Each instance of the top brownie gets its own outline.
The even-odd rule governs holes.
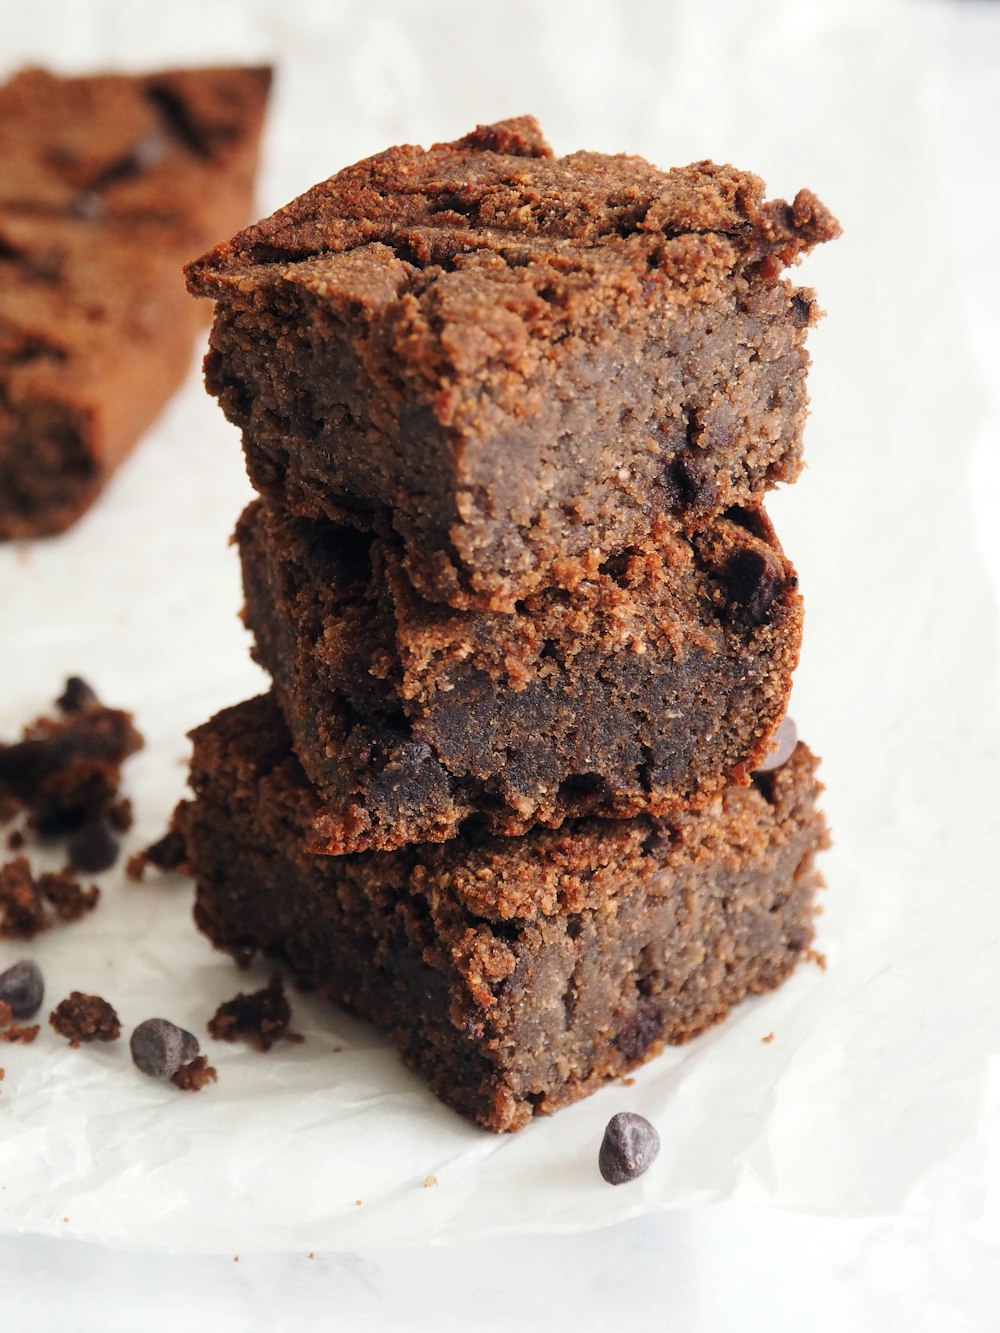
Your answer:
[[[456,606],[507,609],[529,590],[587,578],[608,554],[648,537],[656,517],[668,512],[687,529],[798,474],[805,412],[806,330],[817,315],[813,293],[781,278],[781,269],[840,228],[817,198],[803,189],[792,203],[766,202],[759,178],[709,161],[663,173],[639,158],[582,152],[555,159],[534,120],[527,117],[484,127],[450,145],[394,148],[346,169],[187,267],[190,289],[217,304],[206,370],[208,386],[243,432],[251,479],[259,490],[294,512],[398,532],[404,541],[408,574],[424,596]]]

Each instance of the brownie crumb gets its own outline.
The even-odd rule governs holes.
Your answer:
[[[209,1083],[217,1081],[217,1072],[215,1068],[209,1065],[205,1055],[199,1055],[188,1063],[181,1066],[173,1073],[170,1080],[172,1084],[182,1090],[195,1092],[199,1091]]]
[[[111,867],[117,859],[119,844],[105,819],[99,818],[85,822],[70,835],[67,844],[67,852],[70,862],[78,869],[90,873],[97,873]]]
[[[60,871],[43,873],[38,879],[38,887],[41,894],[52,906],[60,920],[67,923],[75,923],[96,907],[100,897],[100,889],[95,885],[84,888],[73,874],[72,869],[68,867]]]
[[[128,712],[103,706],[90,686],[78,677],[71,677],[57,703],[59,717],[40,717],[24,729],[20,741],[0,744],[0,822],[7,822],[22,810],[27,812],[29,828],[43,838],[71,837],[75,845],[70,858],[82,869],[95,871],[112,865],[119,849],[106,824],[120,822],[125,814],[120,797],[121,764],[144,744]]]
[[[233,999],[220,1005],[208,1024],[208,1031],[214,1039],[233,1042],[244,1037],[261,1052],[267,1052],[277,1040],[302,1041],[301,1035],[288,1031],[292,1016],[281,974],[276,972],[266,987],[251,993],[240,993]]]
[[[177,828],[171,828],[165,835],[141,852],[129,858],[126,868],[126,875],[131,881],[139,882],[143,880],[146,867],[151,866],[165,873],[176,871],[182,867],[185,857],[185,846],[183,836]]]
[[[46,902],[52,906],[60,920],[67,923],[76,922],[97,906],[101,892],[94,884],[84,889],[68,867],[58,872],[45,872],[35,878],[26,857],[19,857],[0,868],[0,937],[29,940],[52,925],[52,918],[46,907]]]
[[[0,937],[13,939],[28,940],[51,925],[51,918],[45,908],[43,899],[26,858],[22,856],[0,867]]]
[[[125,833],[131,829],[133,822],[133,809],[131,799],[123,797],[115,802],[108,808],[107,815],[108,822],[113,830],[119,833]]]
[[[66,1038],[72,1047],[95,1041],[110,1042],[118,1039],[121,1031],[120,1021],[113,1007],[101,997],[87,995],[75,990],[55,1008],[50,1015],[49,1022],[55,1031]]]
[[[19,851],[25,846],[26,840],[26,836],[24,830],[19,827],[10,831],[7,837],[7,845],[10,850],[15,851]],[[2,817],[0,817],[0,822],[2,822]]]
[[[24,1026],[14,1021],[14,1013],[11,1005],[5,1001],[0,1000],[0,1042],[29,1044],[36,1039],[39,1029],[39,1025]]]
[[[16,1023],[12,1023],[0,1031],[0,1041],[12,1043],[32,1044],[40,1031],[40,1025],[36,1024],[24,1026]]]

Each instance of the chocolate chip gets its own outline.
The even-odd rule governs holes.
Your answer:
[[[631,547],[623,551],[610,556],[601,564],[600,569],[601,574],[610,578],[621,586],[626,587],[635,553]]]
[[[63,693],[57,700],[57,705],[63,713],[76,713],[84,711],[92,707],[98,703],[97,695],[91,686],[80,677],[72,676],[67,681]]]
[[[783,572],[776,562],[762,551],[751,548],[744,548],[731,555],[726,568],[726,586],[729,600],[741,622],[751,626],[763,623],[782,586]]]
[[[812,314],[812,303],[801,296],[797,295],[792,297],[790,312],[793,326],[799,328],[805,327],[809,324]]]
[[[771,772],[783,766],[791,756],[795,749],[798,741],[797,729],[793,720],[786,716],[776,732],[770,749],[754,772],[760,774]]]
[[[687,450],[679,454],[672,464],[672,473],[681,503],[686,508],[699,511],[706,511],[712,508],[717,498],[717,485],[709,463],[700,453]]]
[[[94,819],[84,823],[72,833],[67,842],[67,853],[73,866],[80,870],[90,873],[100,872],[114,864],[118,854],[119,844],[103,819]]]
[[[44,984],[42,974],[37,964],[32,960],[23,959],[17,962],[0,974],[0,1001],[9,1005],[13,1017],[17,1019],[31,1018],[41,1006],[44,996]]]
[[[649,1121],[635,1113],[624,1112],[616,1114],[607,1125],[599,1154],[599,1169],[604,1180],[614,1186],[637,1178],[646,1171],[658,1155],[660,1144],[658,1133]]]
[[[199,1055],[199,1042],[193,1034],[163,1018],[151,1018],[139,1024],[134,1030],[130,1039],[130,1048],[133,1061],[140,1070],[151,1077],[160,1078],[172,1078],[181,1067]]]

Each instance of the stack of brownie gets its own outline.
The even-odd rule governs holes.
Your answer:
[[[838,228],[814,195],[767,203],[758,178],[706,162],[664,173],[635,158],[579,153],[555,160],[532,119],[485,126],[452,145],[396,148],[347,169],[188,267],[191,291],[216,301],[207,383],[242,432],[250,476],[260,495],[238,523],[248,622],[273,692],[224,712],[194,732],[193,799],[178,810],[202,930],[241,959],[258,950],[283,958],[300,981],[390,1030],[404,1057],[448,1104],[491,1130],[515,1130],[717,1021],[745,995],[777,986],[811,944],[817,876],[812,858],[825,839],[814,759],[783,722],[803,621],[795,574],[759,504],[765,489],[799,472],[812,293],[782,279],[781,268]]]

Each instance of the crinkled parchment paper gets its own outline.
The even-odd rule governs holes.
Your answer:
[[[174,4],[167,32],[150,29],[151,7],[35,5],[5,18],[6,65],[32,58],[75,67],[272,56],[281,64],[260,203],[269,209],[356,156],[402,139],[424,142],[462,134],[477,120],[535,110],[559,151],[588,147],[639,152],[665,165],[710,156],[759,170],[775,194],[811,185],[843,220],[845,237],[807,261],[801,278],[816,285],[829,318],[815,331],[808,474],[770,507],[800,574],[810,616],[794,708],[802,733],[822,756],[834,839],[820,936],[829,969],[804,966],[779,993],[744,1005],[723,1026],[575,1107],[505,1139],[471,1129],[435,1102],[377,1033],[303,997],[294,1003],[305,1043],[261,1054],[208,1041],[220,1082],[194,1097],[140,1076],[124,1046],[73,1051],[46,1028],[33,1047],[5,1047],[0,1116],[0,1228],[67,1234],[122,1246],[216,1252],[301,1249],[472,1237],[498,1231],[590,1229],[645,1210],[739,1197],[828,1214],[886,1211],[975,1131],[985,1068],[1000,1044],[995,1001],[1000,905],[991,863],[997,824],[996,611],[974,547],[967,467],[980,415],[943,245],[934,139],[934,13],[902,4],[562,5],[510,4],[502,22],[447,5]],[[241,599],[229,532],[248,494],[236,435],[201,389],[195,365],[186,385],[96,509],[65,539],[0,551],[0,735],[8,735],[56,695],[66,673],[83,673],[111,703],[132,708],[150,743],[126,770],[139,817],[131,847],[157,836],[183,787],[187,728],[263,686],[236,615]],[[190,885],[177,877],[135,888],[116,869],[100,877],[105,899],[91,918],[23,947],[0,941],[0,967],[28,951],[41,961],[53,1002],[75,987],[104,994],[127,1026],[160,1013],[201,1033],[216,1004],[267,970],[242,977],[192,929]],[[610,1191],[595,1172],[596,1148],[609,1115],[628,1107],[656,1121],[664,1150],[640,1183]]]

